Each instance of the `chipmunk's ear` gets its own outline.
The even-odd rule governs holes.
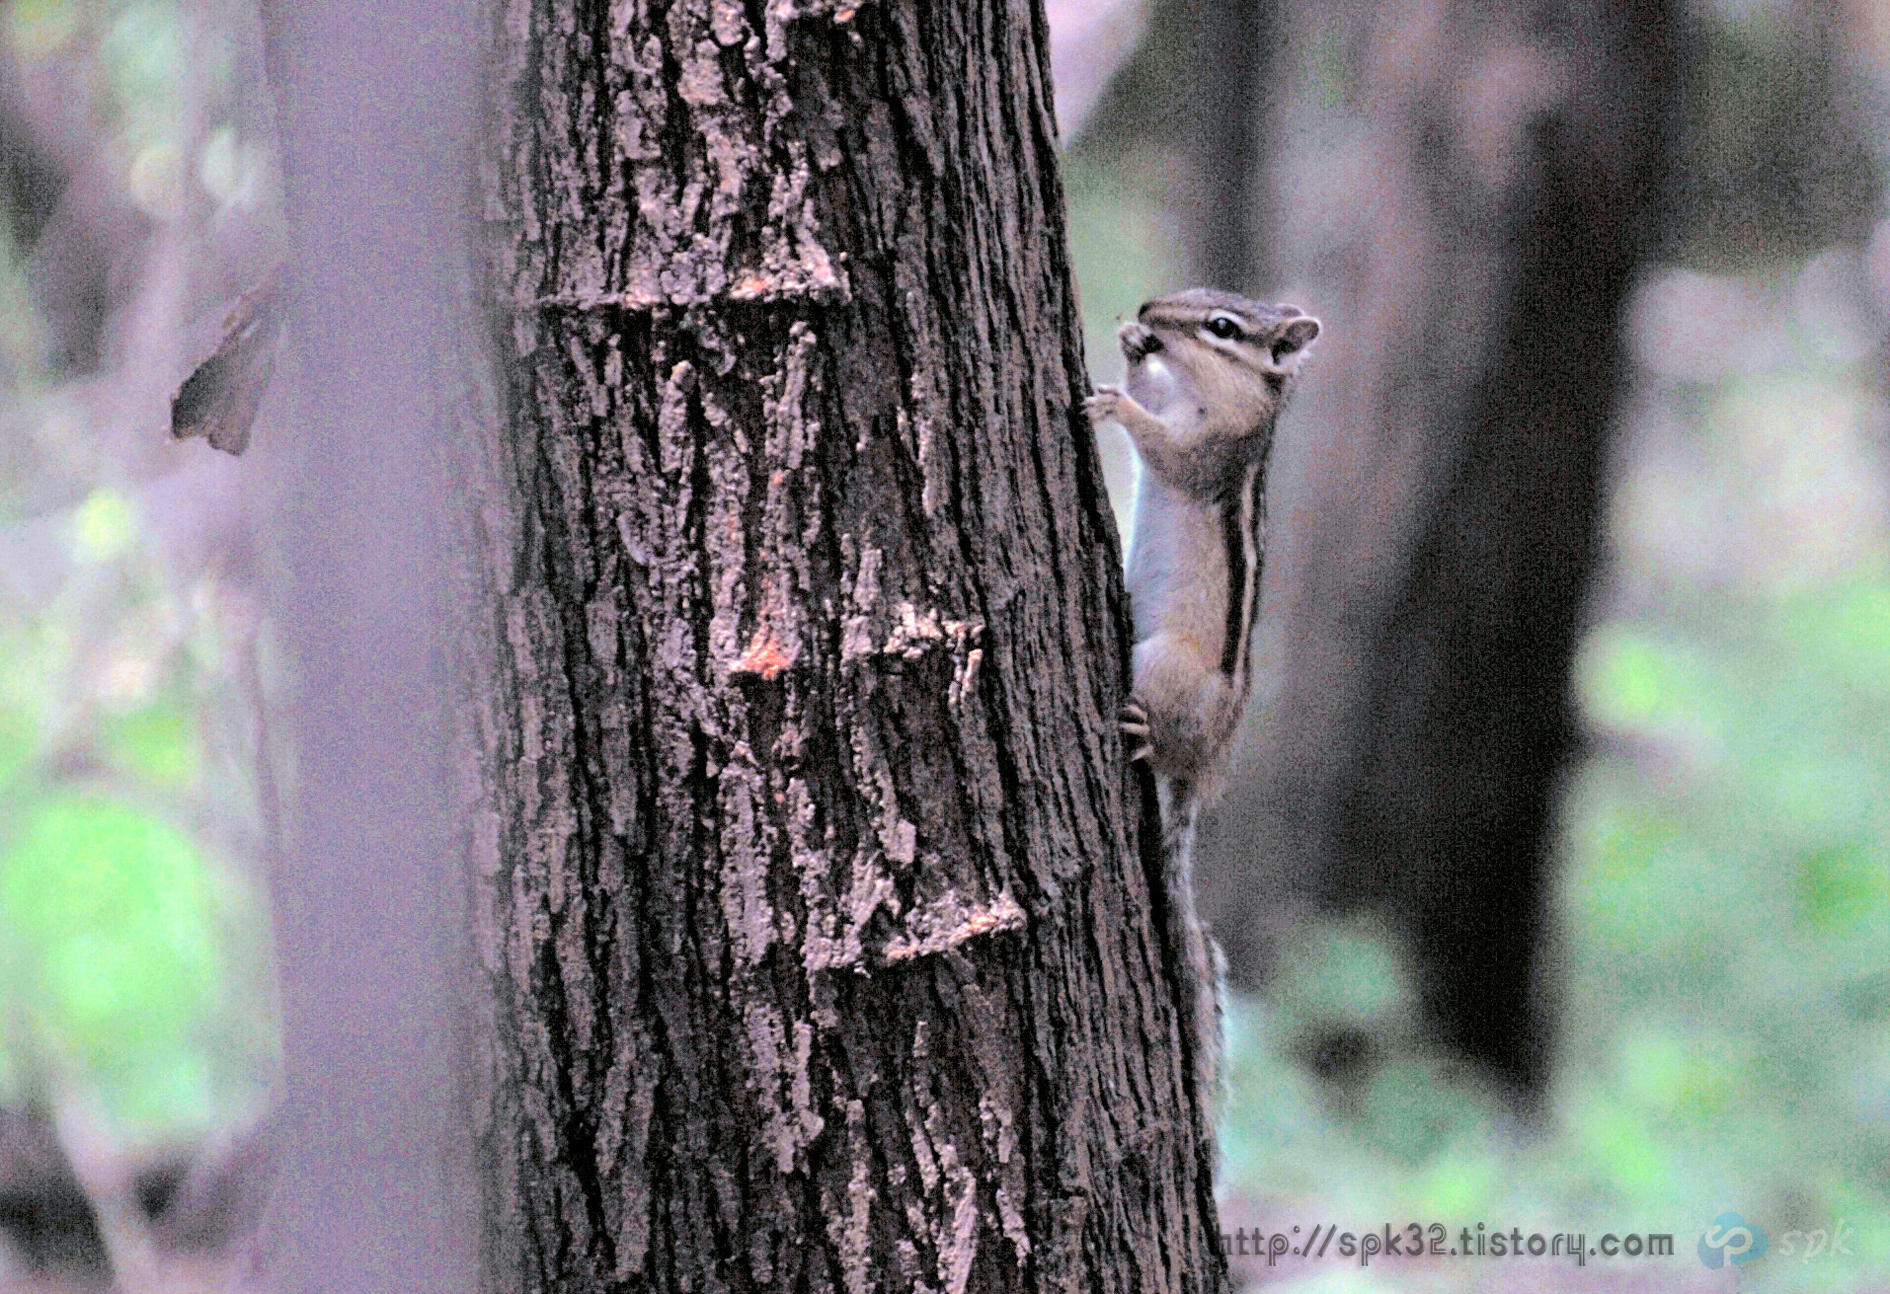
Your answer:
[[[1289,370],[1295,368],[1307,348],[1319,335],[1320,323],[1316,318],[1301,316],[1291,320],[1279,329],[1271,344],[1271,359],[1276,366]]]

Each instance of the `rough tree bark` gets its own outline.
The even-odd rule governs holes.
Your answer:
[[[1342,303],[1320,369],[1346,378],[1308,393],[1296,425],[1311,438],[1307,492],[1288,503],[1301,550],[1286,559],[1287,674],[1266,735],[1263,838],[1289,875],[1310,876],[1329,905],[1376,904],[1413,937],[1426,1006],[1444,1041],[1530,1091],[1545,1077],[1546,1030],[1538,994],[1551,807],[1556,779],[1574,739],[1567,681],[1596,544],[1610,416],[1625,368],[1619,319],[1666,171],[1680,61],[1678,18],[1668,0],[1476,4],[1379,5],[1364,80],[1377,185],[1355,298]]]
[[[1209,1139],[1181,1027],[1189,997],[1161,908],[1148,789],[1127,776],[1113,720],[1127,679],[1125,601],[1093,442],[1075,407],[1085,382],[1066,261],[1041,8],[1028,0],[769,3],[510,0],[502,8],[483,201],[493,244],[494,344],[510,367],[476,512],[485,656],[469,697],[489,791],[473,811],[483,961],[492,985],[486,1279],[492,1289],[1213,1290],[1226,1287],[1213,1236]]]

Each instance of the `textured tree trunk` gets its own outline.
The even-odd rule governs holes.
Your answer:
[[[1620,315],[1664,178],[1679,62],[1678,20],[1667,0],[1481,5],[1438,2],[1379,7],[1365,75],[1375,191],[1356,298],[1334,306],[1319,371],[1338,376],[1298,410],[1308,488],[1288,505],[1300,550],[1286,559],[1287,673],[1267,735],[1264,837],[1292,875],[1310,876],[1329,905],[1376,904],[1413,937],[1428,1009],[1445,1041],[1530,1090],[1544,1077],[1546,1033],[1538,992],[1549,827],[1555,781],[1574,740],[1567,679],[1594,564],[1608,428],[1625,369]]]
[[[515,0],[503,8],[483,202],[495,252],[493,337],[512,373],[484,455],[476,518],[484,653],[465,713],[479,732],[486,794],[473,808],[481,952],[492,990],[485,1279],[493,1290],[1221,1290],[1226,1276],[1214,1246],[1208,1136],[1181,1026],[1189,996],[1156,876],[1149,789],[1127,776],[1113,720],[1126,682],[1126,611],[1093,442],[1075,404],[1085,384],[1067,270],[1040,6],[1021,0],[579,5],[573,0]]]

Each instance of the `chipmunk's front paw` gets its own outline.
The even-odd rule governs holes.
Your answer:
[[[1149,740],[1150,723],[1145,704],[1139,697],[1131,696],[1122,706],[1119,715],[1119,728],[1124,735],[1130,748],[1128,759],[1132,762],[1145,761],[1153,753]]]
[[[1139,362],[1149,354],[1163,349],[1161,341],[1154,332],[1136,320],[1122,324],[1117,333],[1119,346],[1127,361],[1132,366]]]
[[[1114,385],[1102,385],[1084,401],[1084,410],[1093,423],[1112,421],[1122,422],[1131,409],[1135,407],[1135,401],[1121,388]]]

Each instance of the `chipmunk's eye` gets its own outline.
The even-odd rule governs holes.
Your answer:
[[[1207,332],[1216,337],[1223,339],[1237,339],[1243,334],[1239,322],[1232,316],[1221,312],[1209,316],[1204,325]]]

